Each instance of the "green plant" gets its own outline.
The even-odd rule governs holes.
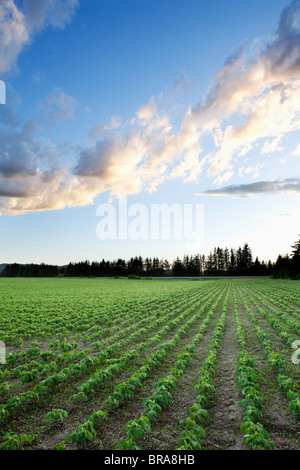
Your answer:
[[[66,410],[60,409],[52,409],[52,411],[47,413],[42,417],[47,420],[52,420],[56,422],[57,422],[59,419],[62,424],[64,420],[64,419],[68,417],[68,413]]]
[[[13,435],[7,434],[3,438],[6,439],[2,444],[0,448],[3,450],[23,450],[23,444],[27,443],[32,444],[36,438],[37,436],[33,434],[23,435],[19,436],[16,434]]]
[[[53,449],[56,450],[68,450],[65,445],[65,442],[61,442],[59,443],[55,445],[54,445]]]
[[[255,423],[251,421],[248,421],[241,424],[241,431],[244,432],[244,443],[250,446],[254,450],[274,449],[274,445],[269,441],[269,435],[260,423]]]
[[[139,419],[135,419],[128,422],[127,424],[123,429],[126,433],[129,438],[133,440],[138,440],[144,437],[145,433],[150,431],[151,427],[150,428],[150,423],[148,417],[142,415]]]

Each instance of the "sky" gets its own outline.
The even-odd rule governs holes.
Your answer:
[[[74,261],[128,258],[137,255],[172,259],[198,253],[208,254],[215,246],[233,248],[249,244],[254,256],[266,261],[291,252],[291,246],[299,237],[300,203],[300,0],[121,0],[0,0],[0,77],[6,88],[6,102],[0,106],[0,263],[47,263],[63,265]],[[154,217],[155,207],[166,208],[159,219]],[[188,227],[194,228],[188,238]]]

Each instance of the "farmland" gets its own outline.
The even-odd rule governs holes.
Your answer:
[[[6,344],[6,364],[0,364],[0,445],[2,449],[62,449],[181,450],[299,449],[299,419],[300,409],[299,378],[300,364],[292,360],[294,341],[300,340],[300,285],[297,281],[262,279],[171,280],[86,279],[4,279],[0,279],[0,339]]]

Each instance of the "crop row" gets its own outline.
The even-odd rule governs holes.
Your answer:
[[[269,363],[273,369],[277,372],[277,380],[279,388],[283,391],[289,400],[289,404],[288,406],[292,413],[299,416],[300,412],[300,395],[298,391],[298,385],[287,374],[285,368],[285,361],[279,353],[274,351],[274,347],[269,335],[258,325],[258,320],[245,300],[242,293],[239,292],[240,297],[243,305],[254,327],[256,335],[260,343]]]

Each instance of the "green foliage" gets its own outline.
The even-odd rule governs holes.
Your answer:
[[[292,412],[294,414],[300,416],[300,398],[299,394],[297,395],[292,392],[292,393],[288,396],[294,398],[290,401],[289,406],[289,408]]]
[[[142,415],[139,419],[135,419],[128,422],[127,425],[122,428],[123,430],[132,441],[138,440],[144,437],[145,433],[150,431],[151,429],[150,423],[148,417]]]
[[[269,435],[260,423],[255,423],[250,420],[245,422],[241,426],[241,430],[244,434],[244,443],[249,446],[254,450],[261,450],[274,449],[274,445],[269,441]]]
[[[131,438],[126,438],[128,439],[124,439],[119,442],[116,442],[116,449],[119,450],[141,450],[141,447],[138,446],[138,444],[136,444],[135,440]]]
[[[13,435],[7,434],[4,437],[5,440],[0,447],[0,449],[5,450],[23,450],[23,445],[27,443],[31,445],[33,443],[37,436],[34,434],[23,435],[19,436],[16,434]]]
[[[86,421],[86,422],[78,427],[78,429],[71,434],[67,435],[65,439],[67,440],[71,440],[72,442],[76,444],[80,447],[82,447],[86,446],[87,441],[92,441],[97,434],[94,424],[90,421]]]
[[[176,450],[202,450],[202,440],[205,435],[203,433],[199,435],[196,434],[192,431],[187,431],[183,433],[181,438],[178,443],[178,448],[177,446]]]
[[[59,443],[55,445],[54,444],[53,450],[69,450],[66,447],[65,442],[61,442]]]
[[[43,416],[44,419],[49,420],[57,421],[59,420],[62,424],[64,420],[64,419],[68,417],[68,413],[66,410],[60,409],[52,409],[52,411],[47,413]]]
[[[163,283],[133,284],[125,279],[97,281],[80,280],[75,286],[65,279],[60,279],[58,288],[49,280],[32,290],[28,281],[24,289],[17,281],[16,288],[1,286],[2,305],[4,314],[0,316],[0,328],[3,333],[2,338],[10,348],[14,344],[21,348],[7,355],[7,364],[0,369],[0,420],[3,430],[1,446],[25,448],[31,443],[26,438],[12,433],[3,440],[3,435],[19,413],[32,413],[36,417],[35,409],[41,409],[37,402],[46,403],[47,397],[57,393],[68,401],[68,408],[85,409],[84,402],[77,408],[77,403],[90,401],[88,409],[101,409],[94,413],[67,436],[66,440],[55,445],[54,450],[65,450],[69,441],[81,449],[93,441],[94,447],[109,424],[108,415],[122,413],[120,407],[139,396],[139,389],[158,375],[161,379],[156,382],[144,402],[141,415],[124,426],[125,438],[116,444],[119,449],[139,451],[148,432],[155,427],[161,428],[169,411],[178,412],[181,436],[177,448],[187,450],[202,449],[208,411],[216,391],[214,380],[219,354],[222,354],[222,336],[233,307],[236,324],[236,343],[240,349],[235,378],[240,397],[240,405],[243,409],[242,430],[245,444],[254,449],[272,449],[268,434],[261,424],[264,420],[264,397],[260,389],[255,361],[247,351],[247,340],[239,316],[239,308],[243,310],[266,358],[281,391],[288,399],[289,414],[298,417],[300,407],[298,385],[289,375],[291,367],[280,344],[290,345],[299,331],[298,311],[295,307],[300,299],[298,290],[286,285],[284,293],[271,281],[259,282],[255,280],[235,281],[233,288],[228,281],[193,283],[180,281]],[[198,371],[196,383],[190,383],[190,368],[202,347],[200,342],[215,315],[216,323],[207,355]],[[174,399],[174,390],[179,384],[187,383],[188,387],[195,386],[196,395],[194,404],[186,410],[177,410],[177,403]],[[60,423],[67,419],[67,410],[51,409],[43,418],[52,425],[51,421]],[[113,383],[114,387],[103,403],[98,402],[106,383]]]

